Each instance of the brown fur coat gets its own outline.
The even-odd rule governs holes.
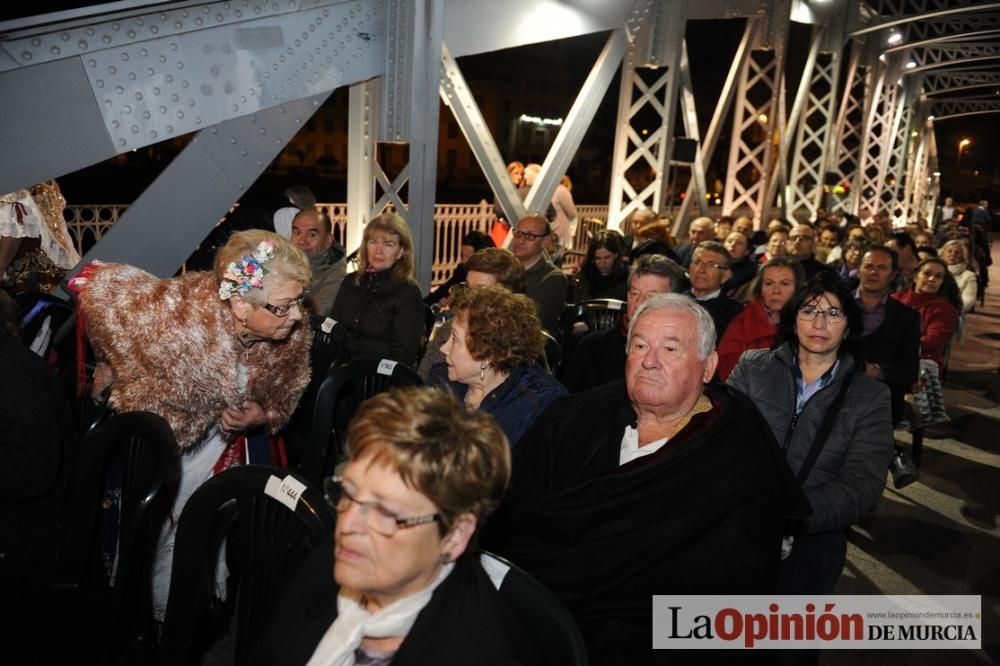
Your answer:
[[[240,357],[245,351],[236,338],[236,326],[229,305],[218,297],[218,285],[213,274],[196,272],[163,281],[131,265],[104,264],[90,277],[80,296],[80,306],[96,356],[107,360],[116,374],[111,394],[112,405],[120,411],[146,410],[159,414],[169,422],[181,447],[185,449],[202,441],[210,427],[220,422],[222,411],[228,406],[239,407],[246,399],[258,402],[267,414],[267,427],[274,433],[288,421],[308,383],[310,375],[309,352],[311,332],[306,325],[298,325],[286,340],[278,342],[260,341],[251,348],[248,361]],[[246,393],[239,392],[236,366],[242,360],[249,370]]]

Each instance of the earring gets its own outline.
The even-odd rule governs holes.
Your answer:
[[[449,564],[451,561],[450,555],[446,554],[447,553],[442,553],[439,558],[442,565]]]
[[[245,337],[249,335],[250,331],[246,323],[246,318],[240,320],[241,325],[241,329],[239,333],[240,337]]]
[[[480,381],[485,381],[485,377],[486,371],[489,365],[485,363],[481,365]]]

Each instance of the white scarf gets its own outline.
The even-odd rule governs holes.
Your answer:
[[[328,629],[308,662],[306,666],[353,666],[355,662],[355,652],[364,638],[405,637],[414,623],[419,613],[429,601],[435,589],[450,573],[454,567],[453,562],[444,565],[435,581],[422,591],[394,602],[374,613],[370,613],[354,599],[347,596],[342,592],[338,597],[338,617]]]
[[[949,265],[948,268],[951,273],[957,278],[964,273],[967,269],[967,263],[961,263],[959,264]]]

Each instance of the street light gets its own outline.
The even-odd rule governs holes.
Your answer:
[[[958,154],[956,170],[960,176],[960,168],[961,158],[964,150],[966,146],[970,145],[971,140],[967,138],[960,139],[958,146]]]

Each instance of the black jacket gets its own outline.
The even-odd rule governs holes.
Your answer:
[[[707,300],[696,300],[696,302],[706,310],[710,315],[716,328],[716,344],[717,346],[730,322],[743,310],[743,304],[731,298],[724,293],[720,293],[718,297]]]
[[[563,374],[562,381],[571,393],[579,393],[609,382],[624,379],[626,337],[620,331],[619,326],[608,329],[588,333],[581,338]]]
[[[341,286],[330,317],[347,328],[351,359],[391,359],[415,368],[421,338],[425,333],[425,308],[418,285],[411,280],[397,282],[390,279],[390,270],[363,275],[359,282],[357,273],[349,274]]]
[[[456,665],[476,665],[536,664],[542,661],[539,651],[527,635],[511,607],[502,599],[475,557],[467,555],[458,559],[451,573],[438,587],[416,620],[392,661],[393,666]],[[254,651],[253,666],[306,664],[336,616],[339,589],[332,575],[332,541],[326,541],[310,553],[297,573],[287,585],[268,629]]]
[[[884,376],[883,382],[890,388],[893,425],[902,419],[904,396],[917,381],[919,373],[920,329],[920,317],[916,311],[892,298],[888,298],[886,303],[885,318],[881,326],[865,338],[862,352],[864,361],[880,365]]]

